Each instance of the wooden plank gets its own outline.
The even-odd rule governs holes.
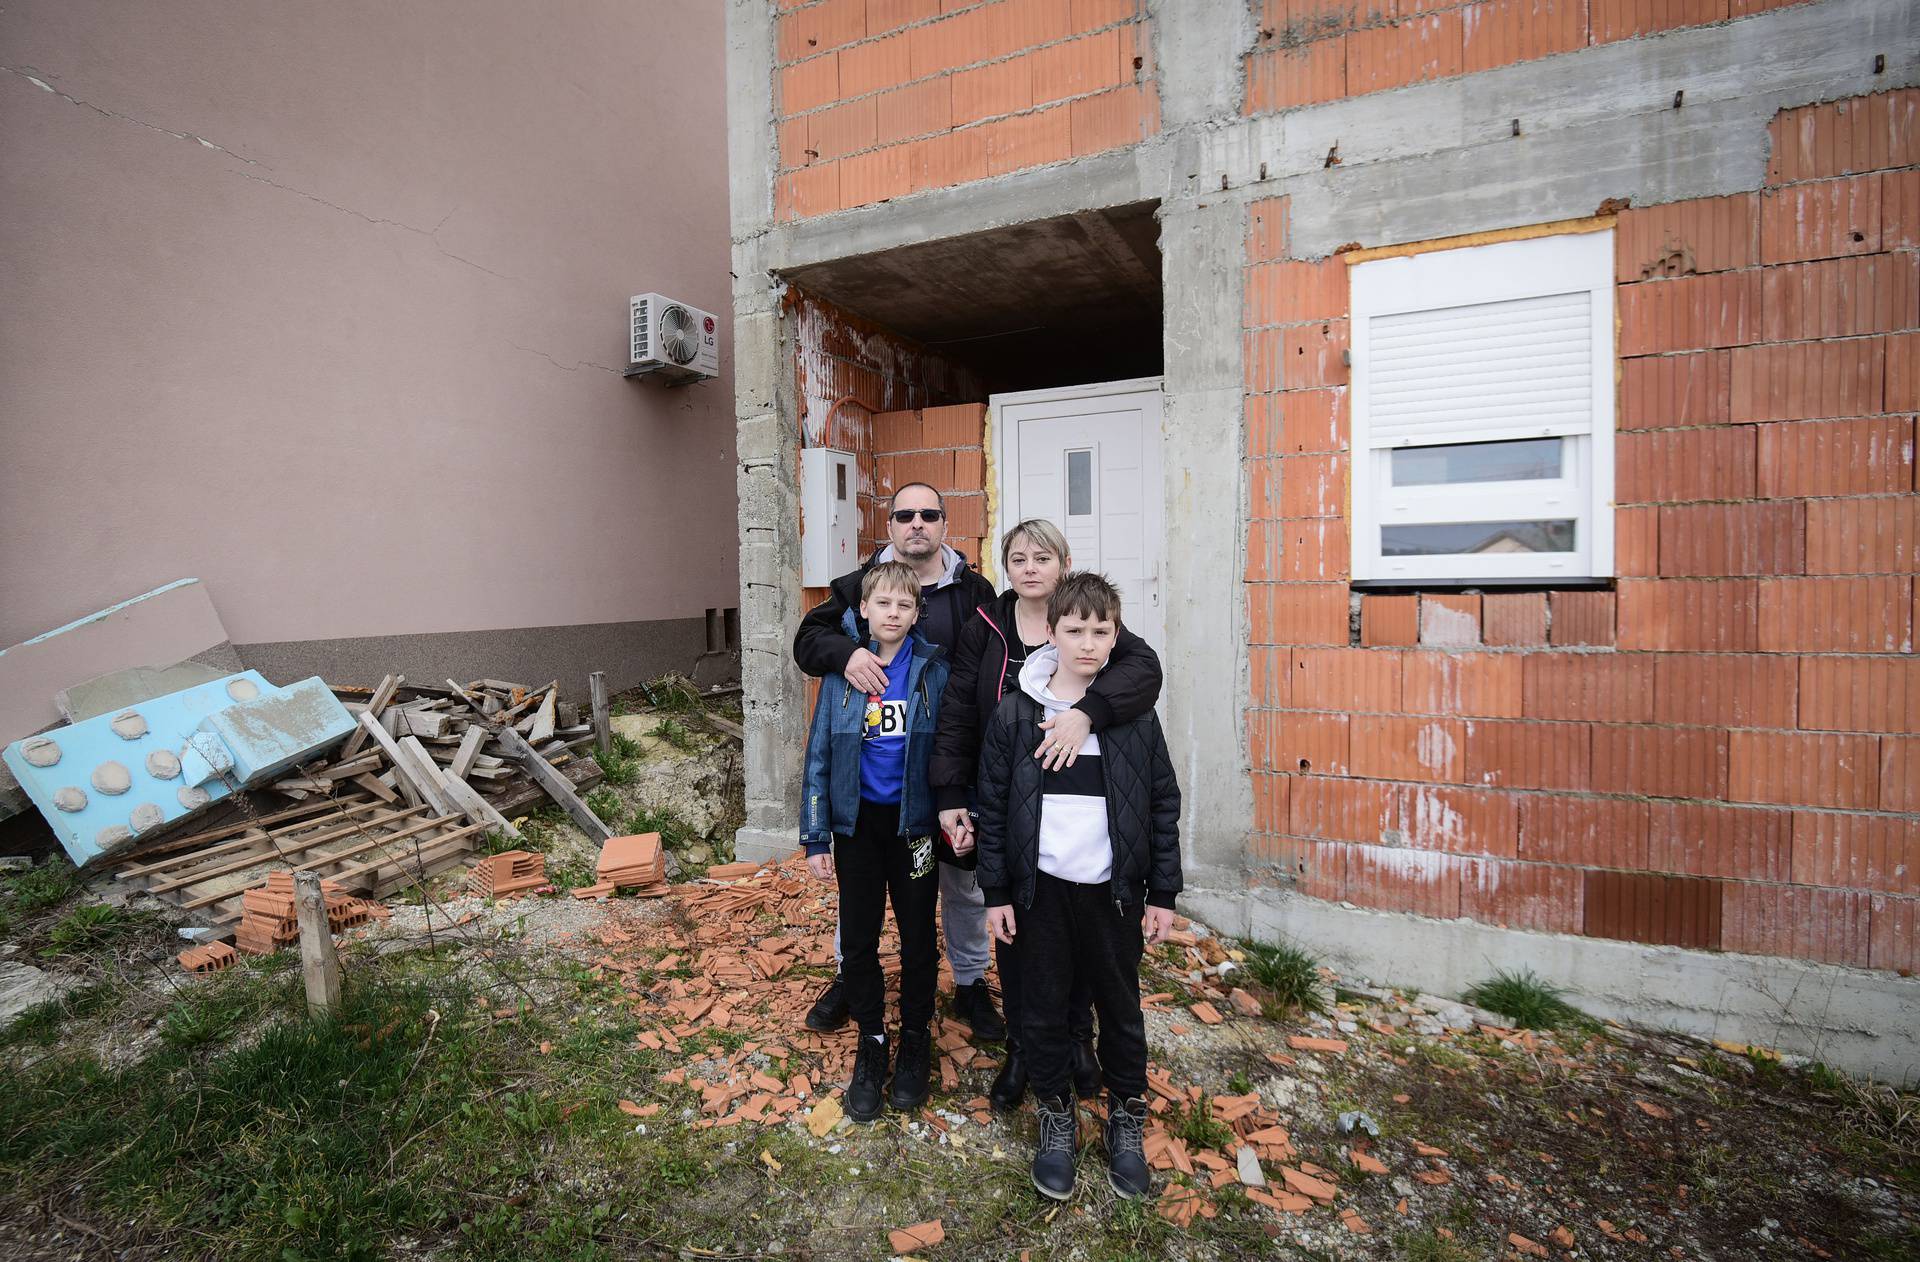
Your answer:
[[[386,803],[394,803],[400,800],[399,795],[370,773],[354,776],[352,782]]]
[[[363,715],[360,723],[385,753],[397,776],[396,786],[410,802],[422,802],[435,807],[436,813],[443,816],[455,813],[450,809],[439,809],[445,806],[444,799],[436,804],[418,782],[420,774],[412,768],[410,756],[379,722],[369,715]]]
[[[504,815],[511,819],[535,809],[551,800],[544,790],[514,764],[512,778],[505,785],[494,786],[498,791],[488,796],[488,800]],[[577,759],[558,769],[572,784],[576,793],[586,793],[604,781],[604,772],[594,759]]]
[[[416,737],[407,736],[400,739],[399,746],[409,760],[407,767],[417,787],[438,815],[442,817],[461,814],[442,790],[436,766]]]
[[[446,828],[446,822],[435,817],[418,821],[403,828],[373,836],[340,850],[324,852],[296,864],[290,862],[287,866],[295,872],[314,871],[330,880],[338,880],[341,874],[327,869],[368,851],[402,842],[424,832],[437,832]],[[244,891],[229,889],[197,895],[190,900],[174,903],[183,910],[192,911],[218,904],[227,899],[236,899]],[[438,836],[427,839],[435,842]]]
[[[269,835],[273,854],[285,859],[303,853],[322,841],[329,840],[416,814],[421,808],[412,808],[405,811],[390,811],[297,838],[288,838]],[[261,860],[256,856],[242,856],[209,868],[179,874],[147,888],[149,893],[161,895],[173,890],[202,883],[207,880],[252,866]]]
[[[400,865],[392,875],[382,877],[380,868],[371,869],[363,876],[371,885],[369,896],[377,899],[386,898],[395,892],[418,884],[421,880],[467,862],[472,854],[472,838],[453,840],[424,847],[407,861],[411,866]],[[352,880],[359,881],[363,877],[357,874]]]
[[[496,830],[514,840],[519,840],[521,835],[518,829],[487,802],[462,779],[452,776],[438,768],[429,760],[426,764],[435,781],[435,788],[472,823],[484,825]]]
[[[309,1015],[313,1017],[331,1016],[339,1010],[341,997],[340,966],[328,919],[320,878],[312,873],[295,873],[295,898],[303,972]]]
[[[591,701],[592,724],[597,748],[605,752],[611,750],[610,699],[604,672],[596,671],[590,674],[589,681]]]
[[[613,836],[611,829],[595,815],[574,790],[572,782],[548,763],[512,728],[503,728],[500,737],[507,750],[519,764],[554,801],[563,807],[574,821],[591,840],[603,843]]]
[[[428,710],[423,708],[406,710],[401,716],[401,724],[406,733],[413,737],[440,738],[449,735],[452,722],[452,717],[442,710]]]
[[[335,808],[348,809],[365,805],[357,796],[313,803],[260,816],[255,816],[193,834],[175,837],[129,852],[120,862],[125,863],[155,855],[173,853],[241,834],[253,828],[271,825],[282,821],[321,813]],[[246,800],[242,797],[223,799],[223,803],[239,806]]]
[[[335,781],[349,780],[363,773],[377,771],[383,763],[378,752],[374,750],[351,760],[338,761],[313,773],[317,777]]]
[[[264,816],[235,828],[223,828],[209,835],[216,838],[242,834],[241,841],[210,846],[187,855],[176,854],[164,861],[121,867],[115,871],[116,877],[122,879],[136,878],[224,853],[257,843],[258,837],[250,839],[243,835],[252,831],[263,835],[273,830],[266,827],[290,815],[311,816],[319,814],[321,808],[309,807],[293,811]],[[377,809],[377,803],[356,799],[349,805],[343,806],[338,813],[342,819]],[[325,819],[306,821],[313,826],[327,824]]]
[[[385,866],[418,862],[423,870],[422,875],[433,875],[429,866],[435,856],[444,855],[446,847],[452,843],[465,839],[466,843],[460,851],[471,850],[473,836],[485,830],[479,825],[469,825],[437,835],[421,847],[418,855],[386,856],[351,866],[338,872],[325,874],[326,878],[345,884],[368,872],[376,872]],[[415,875],[402,866],[409,877]],[[376,897],[382,893],[376,887]]]
[[[363,714],[378,718],[404,680],[404,675],[389,674],[385,676],[372,695]],[[338,761],[350,760],[365,742],[365,730],[357,730],[350,735],[337,756]]]
[[[448,768],[449,775],[464,780],[479,756],[479,749],[490,734],[483,725],[477,723],[469,725]]]
[[[533,725],[528,734],[528,743],[536,745],[552,736],[556,728],[557,688],[548,690],[545,698],[536,712]]]

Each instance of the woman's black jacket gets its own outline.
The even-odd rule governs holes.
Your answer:
[[[1015,615],[1018,595],[1010,590],[975,609],[965,622],[950,655],[950,673],[939,713],[929,772],[936,810],[969,807],[983,731],[1002,699],[1002,685],[1012,640],[1019,635]],[[1121,625],[1109,663],[1075,707],[1085,713],[1095,734],[1152,711],[1162,684],[1162,668],[1156,653],[1142,638]]]

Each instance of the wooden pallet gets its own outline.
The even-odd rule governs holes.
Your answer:
[[[426,806],[389,805],[367,794],[351,794],[170,840],[129,858],[112,868],[116,878],[184,910],[196,913],[217,930],[227,931],[241,916],[241,894],[275,871],[312,871],[358,894],[378,898],[464,862],[487,827],[457,815],[439,816]]]

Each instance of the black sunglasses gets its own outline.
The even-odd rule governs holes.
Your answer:
[[[944,511],[939,508],[924,508],[922,509],[897,509],[892,511],[891,517],[894,522],[904,524],[911,522],[917,514],[922,521],[929,523],[935,523],[941,521],[944,516]]]

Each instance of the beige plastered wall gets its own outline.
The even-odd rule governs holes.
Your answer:
[[[181,577],[202,578],[235,644],[683,619],[738,602],[730,353],[719,380],[676,390],[622,379],[627,296],[655,289],[714,312],[730,345],[722,6],[655,0],[582,0],[554,6],[499,0],[308,0],[242,6],[202,0],[21,0],[0,10],[0,570],[0,646]]]

